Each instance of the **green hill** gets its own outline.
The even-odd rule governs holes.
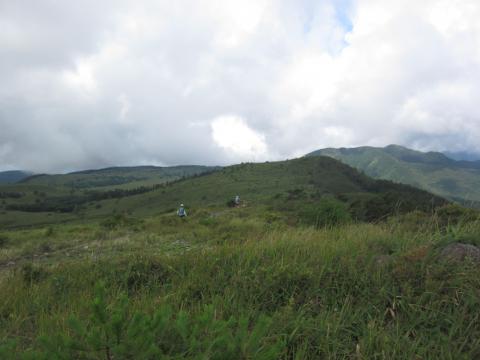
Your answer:
[[[149,192],[163,184],[216,171],[221,167],[191,166],[160,167],[148,166],[140,166],[138,167],[117,167],[95,170],[89,170],[65,174],[52,175],[40,174],[27,177],[17,183],[0,185],[0,225],[24,225],[41,224],[75,220],[79,218],[79,212],[83,216],[86,211],[90,217],[90,212],[86,210],[86,203],[92,204],[105,199],[117,199]]]
[[[371,179],[352,168],[328,157],[310,157],[281,162],[251,163],[232,166],[211,173],[207,173],[166,184],[127,189],[111,189],[99,192],[98,187],[91,189],[68,189],[65,185],[71,183],[71,176],[80,177],[84,183],[93,183],[98,176],[98,172],[77,174],[60,177],[34,177],[11,189],[26,195],[19,198],[7,199],[4,204],[4,212],[0,224],[13,226],[34,223],[47,223],[53,221],[72,221],[105,217],[115,213],[126,213],[142,217],[173,211],[181,202],[191,209],[203,207],[224,208],[226,203],[237,194],[252,207],[267,206],[286,214],[297,214],[299,210],[309,209],[313,212],[320,201],[327,198],[342,204],[354,219],[369,221],[379,219],[397,212],[404,212],[418,209],[429,211],[436,206],[444,204],[445,200],[418,189],[403,185]],[[59,178],[63,181],[56,186],[51,180]],[[45,193],[38,189],[46,189]]]
[[[174,181],[179,179],[217,170],[219,167],[195,166],[191,165],[187,166],[160,167],[150,166],[124,167],[114,167],[96,170],[88,170],[58,175],[50,175],[42,174],[29,177],[22,180],[22,184],[47,186],[55,188],[64,187],[77,190],[86,189],[93,189],[124,188],[124,189],[155,184],[162,182]]]
[[[478,206],[480,202],[480,161],[457,161],[449,158],[442,153],[434,152],[420,152],[396,145],[391,145],[384,148],[369,147],[347,148],[330,148],[318,150],[307,155],[308,157],[321,155],[332,157],[358,169],[375,178],[389,180],[400,183],[408,184],[425,190],[446,198],[469,205]]]
[[[412,200],[408,207],[431,208],[432,200],[440,205],[444,200],[423,191],[410,187],[383,181],[374,180],[339,162],[325,157],[307,158],[276,162],[242,164],[224,168],[223,170],[209,175],[178,182],[159,190],[122,200],[117,201],[117,209],[128,210],[135,212],[143,213],[145,208],[149,208],[162,211],[174,208],[181,202],[191,207],[208,206],[222,206],[237,193],[246,201],[253,205],[278,204],[285,206],[291,203],[298,205],[314,203],[323,197],[334,197],[354,206],[360,203],[368,204],[379,199],[385,199],[389,196],[392,203],[396,202],[403,203],[406,207],[408,202]]]
[[[33,174],[30,172],[15,170],[11,170],[13,171],[4,171],[0,172],[0,184],[9,184],[18,182],[26,178],[31,176]]]

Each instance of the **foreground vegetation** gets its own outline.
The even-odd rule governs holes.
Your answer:
[[[340,208],[330,205],[318,211],[313,223],[308,211],[293,223],[288,214],[265,207],[211,208],[189,211],[191,216],[183,221],[172,214],[163,214],[142,219],[119,215],[94,223],[59,225],[21,230],[1,231],[0,268],[0,358],[67,359],[155,359],[159,358],[272,359],[362,358],[369,359],[470,359],[480,357],[480,281],[477,264],[469,260],[454,262],[443,261],[440,253],[448,243],[459,242],[480,245],[480,224],[473,215],[453,206],[448,206],[435,214],[415,212],[375,224],[357,223]]]

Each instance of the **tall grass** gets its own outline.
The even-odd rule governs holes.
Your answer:
[[[233,217],[217,221],[180,223],[175,220],[146,221],[144,231],[110,233],[105,240],[96,239],[99,229],[56,230],[54,245],[59,247],[67,232],[81,241],[103,242],[105,256],[85,256],[80,260],[55,258],[48,262],[25,265],[10,271],[0,278],[0,341],[3,345],[2,356],[48,358],[53,356],[95,359],[116,358],[214,358],[317,359],[321,358],[408,359],[471,359],[480,357],[480,282],[477,265],[469,262],[455,264],[442,262],[437,255],[445,243],[455,241],[477,242],[480,226],[474,222],[435,229],[432,225],[414,231],[402,221],[380,224],[353,224],[327,228],[293,228],[268,224],[260,220]],[[128,236],[119,252],[117,240],[119,236]],[[150,346],[141,341],[142,333]]]

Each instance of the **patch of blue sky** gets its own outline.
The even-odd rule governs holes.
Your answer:
[[[351,20],[353,5],[354,0],[305,0],[304,3],[305,19],[303,29],[304,33],[308,33],[311,31],[313,23],[315,19],[316,12],[315,9],[323,3],[327,1],[334,7],[335,13],[335,19],[342,28],[344,29],[345,33],[351,32],[353,28],[353,24]],[[348,43],[344,40],[341,45],[341,48],[348,46]],[[333,51],[333,53],[338,53],[338,47],[337,51]]]
[[[351,20],[353,3],[352,5],[352,0],[333,0],[335,7],[335,11],[336,17],[339,23],[345,31],[345,33],[350,33],[353,29],[353,24]],[[349,45],[344,37],[341,46],[342,49]]]
[[[331,4],[334,6],[336,19],[346,32],[350,32],[353,28],[352,22],[350,18],[353,5],[353,0],[331,0]],[[326,0],[304,0],[304,9],[306,17],[304,23],[304,32],[306,33],[310,32],[315,15],[315,11],[316,7],[322,4]]]
[[[350,32],[353,28],[353,24],[350,18],[351,14],[352,6],[353,8],[352,0],[334,0],[333,3],[335,7],[335,10],[337,19],[346,32]]]

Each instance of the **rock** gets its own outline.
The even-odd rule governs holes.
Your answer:
[[[447,246],[442,250],[440,254],[440,258],[444,260],[457,262],[461,262],[469,259],[474,262],[480,264],[480,249],[476,246],[468,244],[454,243]]]

